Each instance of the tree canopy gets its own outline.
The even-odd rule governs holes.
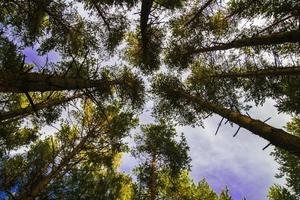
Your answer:
[[[299,134],[300,86],[300,3],[295,0],[155,0],[67,0],[2,0],[0,4],[0,189],[8,199],[178,199],[228,200],[232,198],[227,187],[219,194],[213,191],[204,179],[196,184],[189,176],[191,158],[188,152],[189,148],[184,134],[177,135],[176,125],[205,126],[205,119],[213,115],[223,117],[216,129],[227,122],[238,125],[235,137],[242,128],[266,140],[275,147],[273,155],[280,166],[278,177],[287,177],[287,187],[275,185],[270,188],[269,199],[300,199],[299,179],[300,139]],[[269,99],[275,100],[278,111],[295,116],[285,129],[269,125],[265,119],[254,119],[247,112],[254,106],[262,105]],[[133,177],[118,170],[123,154],[130,151],[139,162]],[[146,124],[138,120],[148,104],[154,105],[149,108],[156,123]],[[43,59],[41,63],[30,62],[26,49],[31,49]],[[128,138],[134,138],[135,146],[131,147],[124,142]],[[55,61],[48,61],[51,56],[56,57]]]

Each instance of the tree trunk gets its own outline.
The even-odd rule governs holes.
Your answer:
[[[179,93],[183,96],[189,101],[200,105],[205,109],[221,116],[238,125],[267,140],[272,144],[285,150],[299,157],[300,157],[300,137],[295,136],[288,133],[281,129],[275,128],[259,120],[256,120],[249,117],[238,112],[232,111],[220,105],[205,101],[201,98],[190,94],[183,90],[179,91],[175,90],[173,91]]]
[[[208,0],[194,15],[191,19],[184,24],[183,27],[184,28],[188,26],[190,24],[202,14],[202,12],[215,0]]]
[[[296,67],[275,67],[264,69],[259,69],[254,71],[234,72],[217,73],[215,74],[209,75],[209,78],[243,78],[262,77],[281,76],[300,76],[300,67],[298,66],[294,66]]]
[[[35,107],[36,111],[43,110],[41,109],[49,108],[61,105],[61,104],[66,103],[79,97],[83,95],[81,94],[77,95],[75,95],[70,97],[66,97],[51,99],[47,101],[35,104]],[[0,113],[0,122],[18,117],[18,118],[27,116],[35,112],[34,108],[32,106],[28,106],[28,107],[21,109]]]
[[[77,90],[89,88],[105,89],[106,88],[113,84],[123,84],[117,81],[99,80],[89,80],[77,78],[72,78],[60,76],[54,76],[35,73],[19,74],[5,73],[0,73],[0,92],[12,92],[16,93],[31,92],[59,91],[68,90]]]
[[[188,53],[189,54],[195,54],[213,51],[221,50],[225,50],[235,48],[247,47],[263,45],[272,45],[286,43],[295,43],[300,42],[300,30],[294,30],[292,31],[286,32],[282,32],[274,33],[269,35],[259,36],[248,38],[238,40],[220,45],[209,47],[200,48]]]
[[[143,50],[145,51],[147,50],[148,38],[148,30],[147,32],[149,16],[151,12],[151,9],[153,4],[153,0],[142,0],[141,11],[140,25],[142,41]]]
[[[155,200],[156,198],[156,182],[155,184],[156,180],[156,155],[155,152],[152,156],[151,162],[150,165],[151,169],[150,174],[149,186],[150,194],[150,200]]]

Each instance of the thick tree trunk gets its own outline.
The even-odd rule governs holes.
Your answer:
[[[276,67],[265,69],[259,69],[254,71],[234,72],[217,73],[215,74],[209,75],[209,78],[243,78],[262,77],[282,76],[299,76],[300,74],[300,67],[298,66],[294,66],[296,67]]]
[[[225,50],[235,48],[248,47],[253,46],[266,45],[270,45],[286,43],[295,43],[300,42],[300,30],[292,30],[294,31],[285,32],[281,32],[275,33],[268,35],[254,37],[242,39],[220,45],[209,47],[200,48],[192,51],[193,52],[189,52],[189,54],[195,54],[213,51],[221,50]]]
[[[16,93],[31,92],[59,91],[66,90],[77,90],[89,88],[98,88],[96,89],[106,88],[113,84],[122,84],[117,81],[99,80],[89,80],[77,78],[69,78],[67,77],[46,75],[37,73],[18,74],[8,73],[0,73],[0,92],[12,92]]]
[[[151,9],[153,4],[153,0],[142,0],[141,11],[140,25],[142,40],[142,45],[145,52],[147,50],[148,38],[148,24],[149,16],[151,12]]]
[[[23,117],[27,116],[34,113],[35,111],[33,107],[32,106],[28,106],[28,107],[21,109],[0,113],[0,122],[5,121],[11,119]],[[35,107],[36,111],[43,110],[41,109],[49,108],[61,105],[61,104],[66,103],[79,97],[83,95],[81,94],[77,95],[75,95],[70,97],[66,97],[51,99],[44,102],[39,103],[35,104]]]
[[[259,120],[256,120],[249,117],[238,112],[235,112],[220,105],[205,101],[201,98],[190,94],[185,91],[178,91],[175,90],[173,91],[179,93],[192,103],[200,104],[202,108],[217,114],[240,126],[240,127],[244,128],[261,137],[267,140],[272,144],[300,157],[300,138],[296,136],[290,134],[281,129],[275,128]]]

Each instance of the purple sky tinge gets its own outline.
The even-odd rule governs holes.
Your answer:
[[[45,55],[42,56],[38,54],[38,52],[34,49],[36,48],[27,47],[21,52],[26,56],[25,59],[26,63],[29,64],[33,64],[35,65],[35,69],[33,71],[37,70],[37,71],[44,67],[48,59],[48,63],[54,63],[61,59],[60,58],[59,54],[54,51],[51,51]]]

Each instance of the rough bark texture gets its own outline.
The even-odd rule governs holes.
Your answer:
[[[264,45],[272,45],[286,43],[295,43],[300,42],[300,30],[292,30],[294,31],[284,32],[275,33],[268,35],[260,36],[249,38],[242,39],[238,40],[228,43],[220,45],[209,47],[200,48],[192,51],[193,52],[189,52],[189,54],[195,54],[213,51],[220,50],[225,50],[235,48]]]
[[[53,91],[72,90],[76,90],[88,88],[100,88],[98,89],[105,88],[111,84],[116,84],[116,82],[104,80],[88,80],[77,78],[66,78],[59,76],[55,76],[47,75],[36,73],[18,74],[8,73],[0,73],[0,92],[10,92],[19,93],[28,92],[32,92],[39,91],[37,92]]]
[[[24,117],[34,113],[35,111],[33,107],[31,106],[29,106],[25,108],[12,111],[0,113],[0,122],[11,119],[15,118]],[[52,107],[57,106],[63,104],[80,97],[82,95],[80,94],[81,95],[76,95],[69,97],[65,98],[63,97],[61,98],[51,99],[47,101],[35,104],[35,107],[36,111],[42,110],[43,109]]]
[[[264,77],[269,76],[267,77],[276,76],[299,76],[300,74],[300,67],[298,66],[294,66],[296,67],[276,67],[265,69],[261,69],[253,71],[237,72],[228,72],[217,74],[209,75],[210,78],[245,78],[260,77]]]
[[[256,120],[249,117],[238,112],[235,112],[220,105],[205,101],[201,98],[196,96],[191,95],[185,91],[173,91],[178,92],[188,100],[192,103],[196,103],[201,105],[205,109],[221,116],[236,124],[267,140],[272,144],[285,150],[299,157],[300,157],[300,138],[296,136],[290,134],[281,129],[275,128],[259,120]]]

